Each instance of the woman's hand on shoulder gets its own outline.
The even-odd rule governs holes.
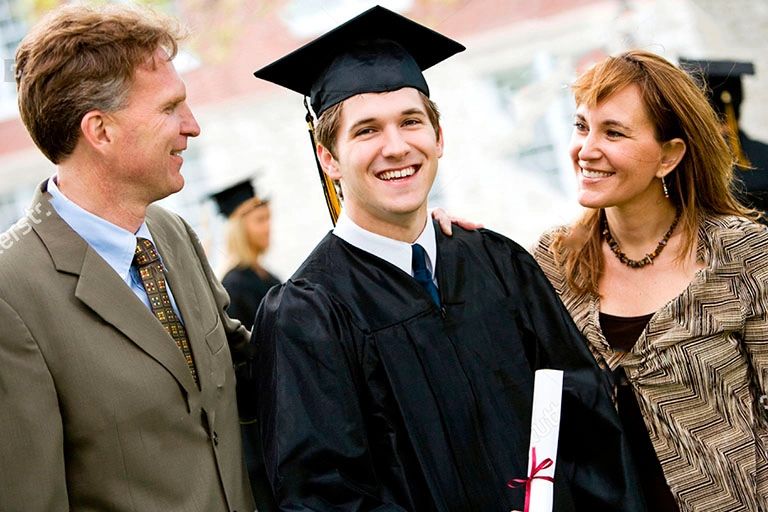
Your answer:
[[[469,220],[449,215],[446,211],[441,208],[435,208],[431,213],[433,219],[437,221],[441,230],[445,235],[450,236],[452,235],[452,224],[456,224],[464,229],[471,230],[482,228],[483,225]]]

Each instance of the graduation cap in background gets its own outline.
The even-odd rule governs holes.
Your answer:
[[[409,19],[377,5],[289,54],[255,72],[255,76],[303,94],[312,148],[323,185],[327,204],[334,226],[339,215],[340,205],[333,182],[323,172],[315,152],[314,126],[306,100],[307,96],[315,113],[318,117],[329,108],[357,94],[393,91],[406,87],[412,87],[429,96],[429,90],[422,71],[465,49],[461,44]]]
[[[739,140],[739,129],[740,107],[743,95],[742,90],[742,75],[754,75],[754,67],[753,63],[725,60],[699,60],[680,58],[679,63],[681,68],[700,81],[707,91],[710,102],[715,110],[721,117],[727,125],[728,141],[739,165],[746,166],[751,165],[742,150]]]
[[[255,189],[252,183],[251,178],[237,183],[225,189],[215,193],[210,196],[216,203],[221,213],[226,217],[230,217],[237,208],[245,202],[256,197]],[[261,206],[268,203],[268,199],[262,199],[253,203],[253,207]]]

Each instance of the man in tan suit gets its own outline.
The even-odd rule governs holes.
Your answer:
[[[186,102],[184,85],[170,61],[177,49],[177,30],[169,19],[119,6],[98,10],[77,6],[59,9],[40,23],[22,42],[17,53],[17,80],[21,117],[37,146],[58,167],[55,176],[40,185],[28,214],[0,239],[0,508],[3,512],[74,511],[252,512],[254,507],[242,458],[232,358],[244,353],[248,339],[246,329],[225,314],[228,298],[211,270],[197,238],[182,218],[150,204],[183,188],[182,153],[200,130]]]

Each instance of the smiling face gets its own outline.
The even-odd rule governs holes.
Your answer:
[[[183,161],[181,154],[187,147],[187,138],[199,135],[200,128],[186,102],[186,88],[174,67],[162,51],[158,51],[152,60],[136,69],[125,107],[111,114],[111,134],[115,143],[115,149],[111,155],[114,160],[110,162],[112,170],[110,177],[114,183],[137,201],[148,204],[181,190],[184,180],[180,172]]]
[[[262,204],[251,209],[243,215],[242,221],[247,234],[248,242],[257,254],[262,254],[268,249],[270,241],[271,212],[268,204]]]
[[[663,143],[657,140],[654,127],[643,103],[639,88],[635,85],[628,85],[593,106],[581,104],[577,107],[575,125],[570,144],[570,154],[578,181],[578,199],[581,205],[592,208],[623,207],[631,205],[643,207],[665,200],[660,178],[673,170],[684,152],[684,145],[679,138]]]
[[[354,96],[344,101],[336,140],[335,157],[326,148],[319,146],[318,155],[325,171],[331,178],[340,180],[343,192],[345,212],[356,224],[370,231],[394,238],[399,228],[418,225],[422,228],[427,216],[427,197],[435,178],[439,159],[442,155],[443,146],[441,133],[432,126],[419,92],[411,87],[383,93],[368,93]]]

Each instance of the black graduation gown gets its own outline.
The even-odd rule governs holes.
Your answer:
[[[228,272],[221,281],[230,296],[230,304],[227,310],[228,315],[241,321],[247,329],[251,330],[259,304],[270,288],[281,283],[275,276],[268,272],[266,278],[262,279],[255,271],[248,267],[236,267]]]
[[[454,237],[446,238],[437,230],[437,278],[443,307],[438,309],[416,281],[393,265],[328,234],[287,284],[270,290],[257,316],[254,332],[257,347],[259,398],[258,411],[267,472],[282,510],[351,511],[496,511],[523,510],[524,489],[507,489],[507,480],[526,476],[534,370],[540,368],[565,369],[562,425],[555,486],[555,506],[557,511],[644,511],[610,392],[610,377],[599,369],[563,305],[530,254],[510,240],[491,231],[467,232],[454,227]]]
[[[744,203],[763,212],[768,214],[768,145],[759,141],[749,138],[744,132],[740,132],[740,143],[744,153],[751,163],[752,169],[735,168],[735,178],[741,183],[737,183],[737,193]],[[763,222],[768,222],[767,218]]]
[[[262,279],[256,272],[249,268],[236,267],[225,274],[222,283],[230,298],[230,303],[226,310],[229,317],[237,319],[248,329],[252,329],[253,322],[258,308],[262,300],[271,287],[279,285],[280,281],[269,272],[266,279]],[[245,363],[236,365],[237,389],[237,400],[239,413],[241,421],[248,422],[255,420],[256,414],[254,401],[246,396],[253,392],[254,368],[253,355],[254,345],[252,340]]]
[[[241,427],[244,455],[255,503],[259,512],[271,512],[277,509],[264,468],[262,453],[256,420],[254,403],[247,395],[254,389],[250,384],[253,378],[252,363],[236,366],[238,408],[241,421]],[[227,309],[227,315],[240,321],[249,329],[251,329],[256,312],[263,298],[271,287],[280,284],[279,280],[269,272],[264,280],[252,268],[236,267],[225,275],[222,282],[230,297],[230,304]]]

